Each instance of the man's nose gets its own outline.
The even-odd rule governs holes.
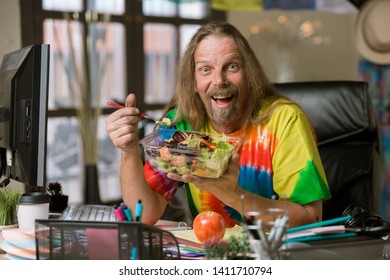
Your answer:
[[[228,83],[227,77],[223,71],[215,71],[214,74],[214,85],[218,87],[226,86]]]

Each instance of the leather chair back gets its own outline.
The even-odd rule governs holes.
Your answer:
[[[317,135],[318,147],[327,178],[332,198],[324,202],[323,220],[341,216],[345,209],[350,205],[356,203],[366,204],[373,211],[379,214],[379,205],[383,179],[380,142],[380,132],[375,111],[371,101],[366,82],[354,81],[313,81],[309,82],[295,82],[275,84],[282,94],[299,104],[307,115]]]

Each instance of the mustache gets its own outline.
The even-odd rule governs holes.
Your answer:
[[[213,88],[206,92],[206,95],[211,98],[214,97],[224,98],[225,97],[231,97],[238,94],[238,91],[236,87],[230,86],[229,87],[221,88]]]

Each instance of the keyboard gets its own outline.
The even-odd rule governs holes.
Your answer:
[[[105,222],[113,222],[118,221],[114,213],[114,207],[105,205],[88,204],[86,205],[69,205],[62,213],[59,219],[61,220],[76,221],[84,221]]]

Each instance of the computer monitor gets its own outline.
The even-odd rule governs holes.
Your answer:
[[[0,69],[0,153],[1,157],[0,164],[0,169],[2,178],[0,186],[6,186],[12,179],[27,186],[36,187],[45,187],[46,181],[46,159],[48,95],[49,65],[49,56],[50,46],[46,44],[35,44],[4,55]]]

